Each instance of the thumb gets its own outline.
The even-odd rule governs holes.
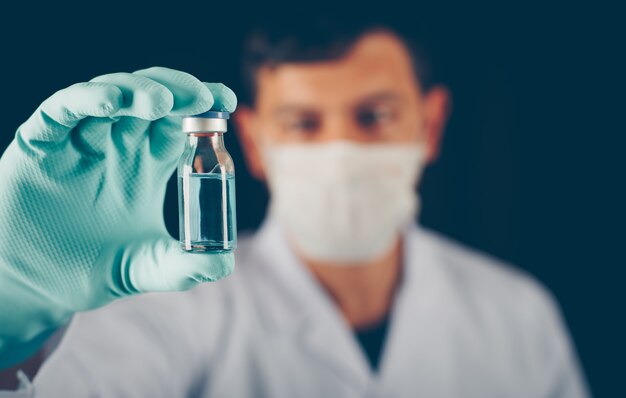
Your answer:
[[[113,262],[114,277],[112,281],[114,285],[113,290],[118,292],[137,293],[168,291],[180,291],[187,290],[203,282],[215,281],[227,276],[234,270],[234,253],[216,253],[210,254],[185,252],[180,246],[179,242],[169,237],[164,237],[151,240],[135,241],[117,252]]]

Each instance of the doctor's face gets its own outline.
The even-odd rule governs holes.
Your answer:
[[[448,98],[447,90],[437,86],[424,93],[417,80],[410,55],[401,40],[391,33],[379,31],[367,34],[360,38],[345,56],[337,60],[306,63],[290,63],[260,69],[256,75],[257,93],[254,108],[241,107],[234,115],[247,160],[253,174],[262,178],[265,174],[261,154],[262,145],[276,145],[292,143],[315,143],[343,140],[370,143],[408,143],[421,142],[425,145],[427,159],[431,161],[436,157],[447,112]]]

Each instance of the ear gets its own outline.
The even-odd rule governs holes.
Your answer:
[[[245,105],[243,106],[238,106],[237,110],[233,115],[233,120],[235,124],[238,138],[242,148],[249,171],[255,177],[261,180],[265,180],[265,173],[262,158],[262,154],[258,137],[254,135],[259,133],[255,126],[255,113],[253,109]]]
[[[433,163],[438,157],[445,127],[451,110],[451,95],[448,89],[443,86],[433,86],[425,95],[424,103],[425,107],[425,126],[427,150],[427,163]]]

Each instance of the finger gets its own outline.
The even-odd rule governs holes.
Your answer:
[[[154,122],[150,132],[150,152],[154,158],[162,162],[168,171],[172,164],[176,162],[181,155],[183,151],[186,136],[182,131],[182,119],[177,116],[168,116]]]
[[[112,120],[108,118],[91,117],[83,120],[72,133],[72,142],[74,147],[81,153],[88,156],[103,159],[106,151],[110,144],[111,140],[111,126]]]
[[[237,98],[234,92],[230,88],[225,85],[221,83],[208,83],[204,82],[205,86],[208,87],[212,94],[214,99],[214,103],[210,110],[229,112],[231,113],[235,111],[237,104]]]
[[[90,116],[97,117],[109,117],[119,110],[123,102],[123,93],[117,86],[103,82],[86,82],[78,83],[56,92],[42,103],[39,107],[19,129],[18,134],[27,142],[59,142],[66,138],[71,130],[83,119]]]
[[[135,74],[149,78],[161,84],[169,89],[173,93],[174,104],[170,114],[173,115],[191,115],[201,113],[209,110],[214,102],[213,96],[208,87],[203,84],[200,80],[189,74],[181,71],[162,67],[154,67],[133,72]]]
[[[121,91],[123,95],[123,102],[121,106],[112,116],[128,116],[152,121],[165,116],[170,112],[174,104],[174,100],[172,92],[166,87],[155,81],[146,77],[129,73],[114,73],[96,77],[90,81],[112,84],[118,87]]]
[[[234,255],[230,253],[219,254],[189,253],[182,251],[179,242],[167,237],[153,241],[133,244],[126,247],[120,259],[119,269],[122,276],[123,290],[130,292],[177,291],[187,290],[202,282],[215,281],[227,276],[234,270]]]
[[[149,132],[151,128],[151,124],[156,122],[135,117],[122,117],[120,120],[112,125],[110,137],[113,147],[119,152],[125,154],[126,160],[135,159],[139,159],[143,154],[144,147],[148,144]]]
[[[181,120],[177,115],[160,119],[154,123],[150,133],[150,144],[151,152],[155,158],[159,159],[168,164],[173,161],[176,161],[182,152],[184,144],[185,136],[181,131]],[[211,98],[215,101],[210,109],[229,112],[233,112],[236,108],[237,102],[236,96],[232,90],[226,86],[220,83],[200,83],[212,93]],[[188,111],[178,113],[184,114],[194,114],[201,113],[209,109],[197,108],[193,112],[187,107]],[[165,69],[163,68],[150,68],[153,69]]]

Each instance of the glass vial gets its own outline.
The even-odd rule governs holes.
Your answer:
[[[201,114],[183,118],[182,129],[187,137],[184,151],[180,159],[177,170],[178,180],[179,228],[180,242],[184,250],[192,252],[221,253],[232,251],[236,246],[236,226],[235,181],[234,165],[231,157],[224,146],[223,135],[227,130],[228,112],[209,111]]]

